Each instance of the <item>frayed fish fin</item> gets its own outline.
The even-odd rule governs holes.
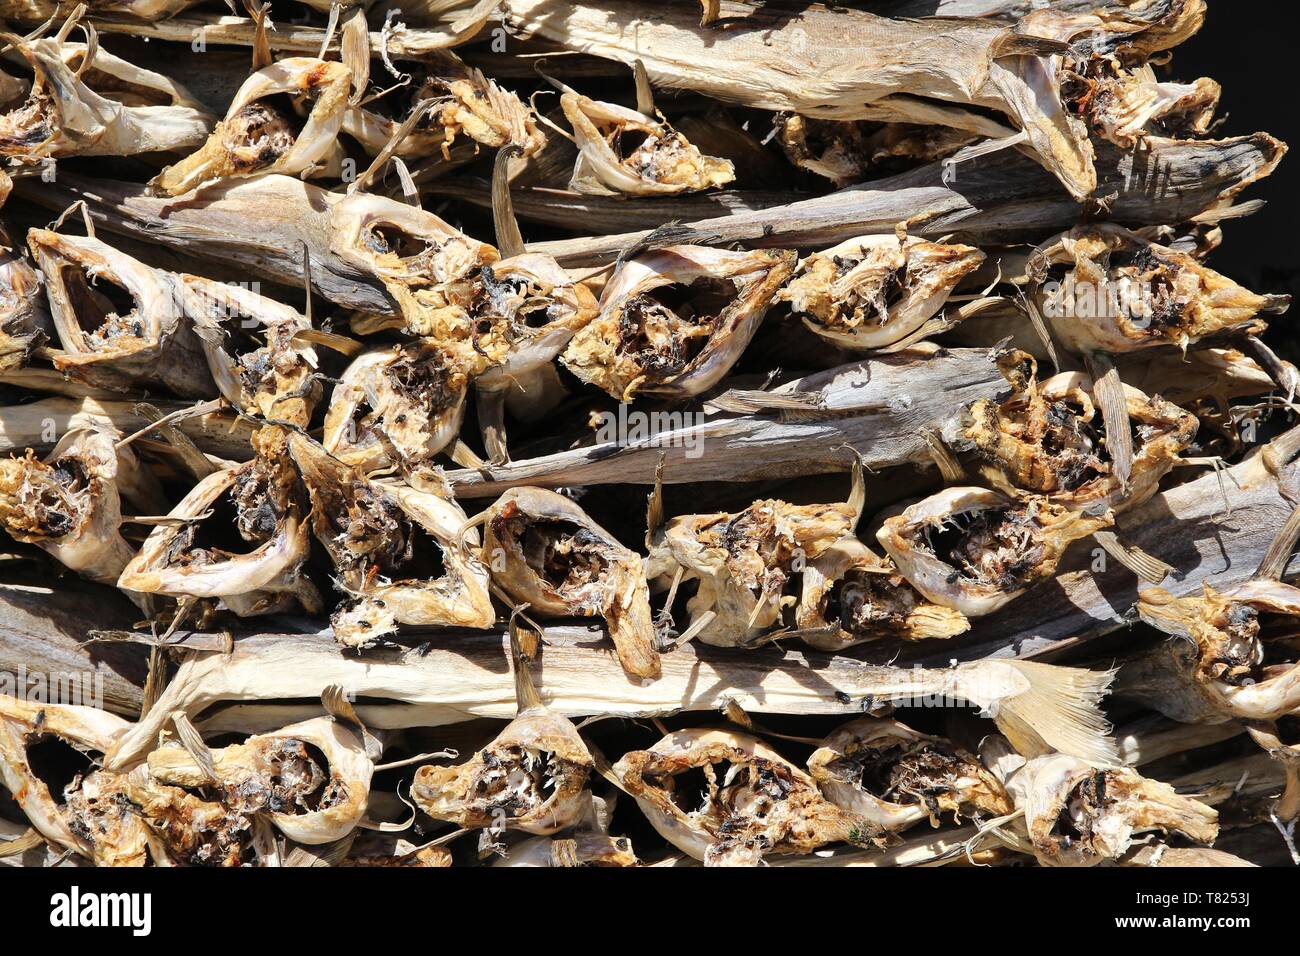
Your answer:
[[[1025,757],[1032,757],[1055,751],[1077,757],[1098,766],[1118,766],[1120,762],[1117,746],[1110,736],[1111,725],[1099,707],[1116,674],[1116,670],[1098,671],[1025,661],[1007,661],[1006,663],[1026,679],[1028,687],[1020,693],[1002,700],[993,716],[999,728]]]

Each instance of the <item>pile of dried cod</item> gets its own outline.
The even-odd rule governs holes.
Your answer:
[[[39,866],[1249,865],[1293,861],[1300,804],[1300,590],[1286,582],[1300,525],[1300,423],[1286,297],[1248,290],[1209,264],[1226,231],[1257,207],[1242,192],[1275,169],[1287,147],[1268,135],[1216,133],[1219,84],[1178,73],[1177,47],[1203,25],[1205,0],[957,0],[842,4],[600,0],[405,0],[397,5],[248,0],[238,13],[210,0],[0,0],[0,454],[0,863]]]

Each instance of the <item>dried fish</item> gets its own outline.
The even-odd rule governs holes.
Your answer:
[[[785,0],[674,0],[650,10],[629,0],[393,0],[355,5],[245,1],[247,16],[192,0],[0,1],[0,540],[0,865],[60,867],[1241,866],[1293,858],[1300,801],[1299,685],[1300,377],[1272,270],[1248,288],[1206,265],[1261,203],[1243,191],[1274,172],[1287,147],[1266,133],[1218,139],[1220,84],[1169,69],[1208,14],[1204,0],[892,0],[838,6]]]
[[[18,164],[33,165],[68,156],[128,156],[190,149],[202,142],[212,127],[212,118],[181,84],[162,74],[140,68],[94,45],[64,42],[59,36],[28,41],[9,32],[2,38],[21,55],[35,75],[25,102],[0,115],[0,156]]]
[[[686,515],[671,519],[655,542],[647,562],[650,576],[668,580],[678,575],[698,586],[686,606],[691,619],[684,632],[707,644],[719,646],[748,646],[780,621],[784,612],[799,599],[792,579],[850,533],[857,516],[852,504],[795,506],[779,500],[759,500],[737,514]]]
[[[347,368],[334,389],[324,424],[323,448],[346,465],[368,472],[398,467],[412,475],[432,467],[434,456],[457,438],[463,417],[468,378],[452,354],[426,340],[408,345],[379,348],[360,355]]]
[[[312,498],[311,529],[329,554],[348,599],[336,609],[331,620],[335,637],[343,646],[363,647],[396,630],[398,624],[484,628],[496,619],[488,591],[488,570],[460,547],[464,512],[448,497],[394,483],[370,480],[304,436],[294,434],[288,438],[288,450]]]
[[[1143,777],[1127,768],[1098,769],[1070,756],[1054,755],[1032,759],[1009,775],[1005,786],[1021,812],[1034,855],[1044,865],[1091,866],[1118,859],[1130,849],[1136,834],[1152,831],[1179,834],[1196,843],[1211,844],[1219,833],[1217,811],[1192,798],[1182,796],[1170,785]]]
[[[959,610],[926,600],[888,559],[882,559],[855,537],[843,537],[804,566],[795,620],[797,637],[821,651],[833,652],[870,641],[893,639],[912,641],[950,638],[969,630],[971,624]]]
[[[1122,352],[1169,344],[1185,349],[1206,336],[1225,329],[1247,326],[1256,331],[1264,327],[1259,315],[1287,311],[1289,296],[1256,295],[1199,263],[1194,257],[1144,240],[1129,231],[1113,226],[1079,227],[1039,248],[1044,277],[1039,284],[1039,308],[1058,338],[1076,353],[1104,350]]]
[[[412,80],[396,102],[390,102],[391,96],[381,103],[390,111],[399,103],[406,105],[407,111],[427,101],[433,101],[415,125],[396,145],[395,156],[425,158],[439,153],[444,163],[450,163],[458,140],[474,145],[468,154],[471,159],[479,147],[498,148],[511,143],[518,145],[527,156],[542,148],[547,140],[529,112],[515,95],[448,53],[425,75]],[[402,121],[401,117],[391,118],[376,108],[353,104],[344,113],[342,130],[361,144],[373,156],[393,140]]]
[[[535,632],[520,636],[512,624],[512,653],[519,715],[489,744],[477,752],[470,761],[455,767],[421,766],[411,786],[412,800],[432,818],[454,822],[465,828],[489,828],[489,832],[516,829],[539,835],[553,834],[572,826],[589,810],[591,797],[585,788],[595,761],[571,720],[547,710],[533,682],[530,665],[538,650]]]
[[[704,155],[666,121],[615,104],[597,101],[565,87],[560,106],[572,128],[579,154],[570,187],[580,193],[614,193],[638,196],[691,192],[724,186],[734,179],[734,165],[728,160]]]
[[[245,742],[208,752],[210,767],[200,764],[186,747],[176,744],[152,751],[146,762],[148,776],[157,786],[210,791],[229,813],[250,816],[264,813],[279,831],[299,844],[322,845],[343,838],[355,828],[366,812],[373,766],[359,733],[335,719],[324,717],[286,727],[271,734],[250,737]]]
[[[928,819],[932,827],[939,827],[943,815],[951,814],[955,819],[1005,816],[1014,807],[1001,782],[980,763],[977,757],[940,738],[922,734],[892,719],[860,718],[834,730],[808,760],[809,772],[824,796],[833,803],[856,814],[885,831],[898,832]]]
[[[683,852],[709,866],[757,866],[766,853],[807,853],[832,842],[867,846],[878,841],[883,830],[867,818],[824,800],[810,776],[754,737],[726,731],[687,730],[668,735],[648,750],[626,753],[612,770],[660,835]],[[690,771],[702,771],[704,792],[687,791]]]
[[[4,249],[0,249],[0,374],[20,369],[29,363],[33,351],[41,347],[54,335],[54,328],[45,305],[40,277],[26,261]]]
[[[494,505],[471,522],[484,524],[482,562],[492,570],[493,579],[511,598],[543,616],[603,616],[623,668],[636,680],[655,680],[661,672],[649,602],[649,592],[643,559],[623,545],[590,518],[577,504],[559,494],[534,487],[508,490]]]
[[[979,400],[970,409],[971,422],[965,433],[992,466],[984,471],[991,482],[1006,494],[1024,491],[1047,495],[1051,501],[1076,510],[1101,505],[1117,510],[1140,504],[1156,492],[1159,482],[1177,464],[1179,454],[1190,446],[1198,426],[1194,416],[1158,397],[1152,398],[1127,384],[1123,388],[1135,448],[1127,488],[1115,477],[1090,379],[1081,373],[1061,373],[1039,384],[1035,359],[1015,350],[999,358],[1013,393],[1002,401]]]
[[[1043,234],[1071,228],[1078,222],[1078,205],[1048,173],[1027,157],[1007,150],[972,163],[957,184],[950,181],[942,162],[833,193],[765,208],[719,213],[684,222],[694,233],[760,248],[823,247],[871,233],[893,234],[899,222],[906,223],[910,234],[936,241],[948,236],[972,244],[1039,242]],[[1098,195],[1106,196],[1109,219],[1130,227],[1186,221],[1223,205],[1252,183],[1271,174],[1286,151],[1284,145],[1263,133],[1255,136],[1213,141],[1148,138],[1140,151],[1123,151],[1103,143],[1097,146]],[[533,249],[553,256],[567,267],[610,260],[650,233],[644,230],[535,243]]]
[[[985,255],[973,247],[926,242],[901,235],[897,237],[865,236],[849,240],[801,260],[795,277],[778,293],[777,300],[790,302],[792,309],[814,333],[831,342],[853,349],[878,349],[898,343],[914,333],[939,311],[960,281],[980,266]]]
[[[560,361],[579,378],[601,388],[615,398],[627,401],[637,394],[687,399],[714,386],[730,369],[750,341],[779,288],[792,273],[796,259],[792,252],[737,253],[697,246],[671,246],[625,260],[606,285],[601,297],[600,314],[572,338]]]
[[[321,609],[321,599],[314,585],[301,572],[309,551],[306,493],[288,455],[288,439],[282,428],[268,426],[252,438],[257,457],[244,464],[221,468],[205,477],[167,514],[172,520],[155,527],[120,576],[118,584],[125,589],[186,599],[215,600],[240,616],[267,614],[299,604],[311,614]]]
[[[222,179],[246,178],[275,173],[295,175],[336,174],[340,159],[337,136],[342,126],[352,80],[352,73],[343,63],[293,56],[256,71],[239,89],[224,118],[198,150],[161,173],[152,185],[162,194],[176,197]],[[292,108],[287,110],[276,102],[286,97]],[[307,111],[300,125],[295,109]]]
[[[55,368],[89,384],[120,391],[146,384],[162,384],[180,397],[208,398],[217,393],[193,327],[185,318],[181,295],[171,274],[148,266],[91,237],[69,236],[45,230],[31,230],[28,240],[34,259],[44,275],[51,314],[64,352],[54,357]]]
[[[100,583],[116,586],[123,570],[134,555],[134,550],[120,534],[122,497],[146,514],[157,509],[164,499],[156,478],[140,463],[130,447],[116,447],[121,434],[104,420],[93,420],[85,426],[67,432],[43,462],[32,455],[0,461],[0,526],[15,540],[39,546],[66,567]]]
[[[1087,16],[1040,9],[1010,28],[990,21],[891,20],[848,8],[803,7],[793,22],[777,13],[755,12],[720,45],[685,5],[671,5],[650,18],[629,0],[603,0],[559,6],[552,0],[519,0],[509,5],[509,21],[523,32],[572,49],[628,63],[641,59],[651,80],[666,86],[691,89],[722,100],[770,110],[789,110],[819,119],[862,119],[947,126],[999,140],[1020,133],[1026,146],[1078,199],[1090,195],[1098,185],[1086,126],[1070,112],[1069,78],[1092,69],[1096,60],[1140,61],[1196,33],[1204,16],[1204,4],[1185,0],[1150,0],[1125,8],[1105,8]]]
[[[886,519],[876,537],[905,577],[927,599],[972,617],[989,614],[1025,593],[1033,584],[1052,577],[1069,543],[1111,526],[1115,521],[1107,509],[1097,513],[1070,510],[1043,497],[1032,496],[1017,500],[986,489],[953,487],[905,508],[901,514]]]

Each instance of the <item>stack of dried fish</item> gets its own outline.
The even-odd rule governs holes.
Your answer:
[[[245,18],[206,0],[0,0],[0,828],[0,863],[38,866],[1241,865],[1293,860],[1300,807],[1300,590],[1287,583],[1300,527],[1300,422],[1286,297],[1243,287],[1209,263],[1287,147],[1267,134],[1217,136],[1217,83],[1179,74],[1177,48],[1203,25],[1205,0],[956,0],[839,5],[629,0],[469,0],[348,6],[318,0],[249,6]]]

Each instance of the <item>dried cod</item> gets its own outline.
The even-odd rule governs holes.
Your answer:
[[[337,140],[351,88],[352,72],[342,63],[294,56],[277,62],[253,74],[240,88],[222,120],[198,150],[162,172],[153,183],[157,191],[168,196],[180,196],[218,180],[253,177],[275,173],[303,176],[331,172],[341,158]],[[300,121],[297,110],[307,112]]]
[[[1015,137],[1079,199],[1091,195],[1098,185],[1087,125],[1074,114],[1068,81],[1102,61],[1137,62],[1177,44],[1200,28],[1205,5],[1195,0],[1150,0],[1125,8],[1105,8],[1090,14],[1067,14],[1049,9],[1030,14],[1011,27],[989,21],[894,20],[855,10],[809,5],[791,20],[777,12],[752,15],[721,44],[686,5],[671,5],[650,18],[629,0],[611,0],[559,5],[553,0],[520,0],[509,5],[509,20],[520,30],[571,49],[628,63],[641,60],[651,80],[664,86],[690,89],[729,102],[825,119],[862,119],[946,126],[998,140]]]
[[[878,841],[884,829],[859,813],[835,806],[821,795],[811,777],[755,737],[728,731],[686,730],[670,734],[649,749],[627,753],[612,769],[622,786],[635,800],[657,832],[678,849],[708,866],[757,866],[768,853],[807,853],[833,842],[868,846]],[[703,793],[686,789],[689,771],[703,771]]]
[[[878,349],[902,343],[924,326],[944,305],[954,288],[984,261],[984,254],[969,246],[925,242],[901,234],[897,237],[865,236],[849,240],[801,260],[795,276],[777,295],[777,301],[786,301],[809,329],[829,342],[856,350]]]
[[[507,727],[467,762],[455,767],[424,766],[417,772],[410,792],[417,806],[434,819],[453,822],[465,828],[488,828],[492,833],[511,828],[538,835],[554,834],[577,823],[589,810],[591,798],[586,785],[595,761],[571,720],[549,711],[539,696],[529,669],[537,650],[536,634],[519,635],[512,624],[512,653],[519,713]]]
[[[1126,384],[1123,389],[1134,448],[1128,482],[1116,478],[1091,380],[1081,373],[1062,373],[1039,383],[1036,362],[1023,352],[1013,351],[999,358],[1013,392],[1002,401],[980,400],[971,407],[967,435],[990,465],[985,471],[990,481],[1004,493],[1029,492],[1046,495],[1052,502],[1078,510],[1100,505],[1118,510],[1142,503],[1155,493],[1162,478],[1177,464],[1179,454],[1191,446],[1198,424],[1194,416],[1158,397],[1151,397]]]
[[[281,427],[267,426],[252,438],[257,457],[246,463],[219,468],[202,479],[167,515],[169,520],[156,526],[120,575],[119,587],[186,600],[214,600],[240,616],[265,614],[300,605],[311,614],[322,609],[320,594],[302,571],[310,550],[307,494],[289,456],[289,438]]]
[[[484,525],[481,561],[492,570],[493,581],[511,597],[541,616],[603,616],[619,660],[631,678],[654,681],[661,673],[651,612],[644,560],[599,526],[574,501],[554,492],[533,487],[508,490],[493,506],[470,523]]]
[[[939,737],[922,734],[895,720],[868,717],[852,721],[833,731],[808,760],[808,771],[824,796],[833,803],[856,814],[882,830],[898,832],[927,819],[936,828],[945,814],[956,818],[1002,817],[1014,808],[1001,782],[973,755]]]
[[[600,314],[576,334],[560,358],[563,364],[579,378],[601,388],[616,399],[627,401],[637,394],[686,399],[714,387],[729,370],[751,340],[776,293],[794,269],[794,252],[733,252],[697,246],[671,246],[623,261],[606,285],[601,297]]]
[[[165,501],[156,477],[139,461],[129,446],[117,447],[121,436],[111,424],[99,418],[67,432],[43,462],[32,455],[0,461],[0,525],[14,540],[39,546],[66,567],[94,581],[113,586],[136,551],[121,535],[122,498],[145,513],[154,513]]]
[[[396,483],[366,479],[358,470],[338,460],[308,438],[294,434],[288,438],[288,450],[312,499],[311,524],[313,533],[330,555],[346,598],[331,617],[334,636],[343,646],[358,647],[370,644],[395,631],[398,624],[483,628],[491,625],[496,616],[489,597],[487,568],[460,548],[465,513],[448,497]]]
[[[971,487],[953,487],[903,509],[901,514],[886,519],[876,537],[907,580],[929,600],[973,617],[989,614],[1025,593],[1032,585],[1052,577],[1066,548],[1074,541],[1111,526],[1115,521],[1107,509],[1073,511],[1044,497],[1009,498],[993,491]]]
[[[61,36],[28,41],[7,32],[2,38],[15,48],[35,74],[25,102],[0,114],[0,155],[18,165],[34,165],[69,156],[129,156],[189,149],[202,142],[212,127],[213,119],[182,85],[164,75],[137,67],[97,46],[65,42]]]
[[[150,384],[161,384],[180,397],[209,398],[217,392],[203,356],[201,343],[184,311],[183,296],[172,275],[141,263],[95,238],[71,236],[45,230],[32,230],[27,240],[34,259],[43,274],[53,320],[63,352],[54,356],[55,368],[85,383],[119,391]]]

